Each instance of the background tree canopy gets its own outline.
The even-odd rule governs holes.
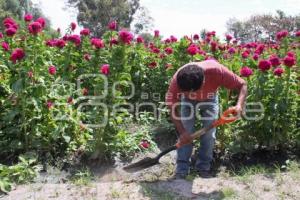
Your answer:
[[[148,15],[148,10],[140,5],[140,0],[68,0],[68,4],[78,10],[78,14],[77,18],[79,25],[90,29],[91,33],[96,36],[100,37],[107,29],[107,25],[110,21],[115,20],[118,22],[119,27],[130,28],[132,23],[136,22],[133,27],[134,32],[138,33],[143,30],[147,30],[152,27],[152,18]],[[137,15],[135,20],[135,15]]]
[[[233,18],[228,20],[227,25],[227,31],[232,34],[236,38],[238,38],[241,42],[258,41],[274,41],[275,39],[276,33],[284,29],[292,32],[300,29],[300,15],[293,16],[287,15],[282,11],[278,10],[275,16],[270,14],[254,15],[248,19],[244,21]]]

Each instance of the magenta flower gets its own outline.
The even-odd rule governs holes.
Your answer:
[[[98,38],[92,38],[91,41],[91,45],[92,45],[96,48],[98,49],[106,47],[105,46],[104,41]]]
[[[72,31],[74,31],[75,30],[77,26],[75,22],[71,22],[70,26]]]
[[[90,35],[90,30],[87,28],[85,28],[80,31],[80,35],[86,36]]]
[[[280,67],[276,68],[273,72],[274,75],[280,77],[282,77],[280,76],[284,73],[284,69]]]
[[[45,28],[46,24],[46,22],[44,18],[41,17],[39,18],[34,22],[37,22],[41,24],[42,28]]]
[[[271,55],[269,58],[269,60],[274,68],[275,67],[276,67],[280,65],[281,64],[280,60],[277,55]]]
[[[227,34],[226,35],[226,41],[229,42],[234,38],[230,35],[228,34]]]
[[[198,34],[195,34],[193,37],[194,40],[199,40],[200,38]]]
[[[268,60],[260,60],[258,66],[260,70],[264,72],[270,69],[271,67],[271,62]]]
[[[63,40],[65,40],[65,39],[73,43],[77,46],[80,45],[81,41],[81,39],[79,35],[71,35],[69,36],[64,36]]]
[[[188,54],[192,55],[196,55],[198,53],[199,49],[196,44],[191,44],[187,49]]]
[[[54,75],[56,74],[56,67],[52,65],[52,67],[51,65],[48,69],[49,74]]]
[[[169,47],[165,48],[166,55],[167,53],[169,55],[173,53],[173,49],[170,47]]]
[[[155,38],[159,37],[160,32],[158,31],[160,30],[155,30],[154,33],[154,37],[157,37]]]
[[[2,42],[1,45],[4,51],[9,51],[9,44],[6,42]]]
[[[235,52],[235,48],[232,47],[228,49],[228,53],[231,54],[235,54],[236,50]]]
[[[57,41],[56,39],[55,46],[61,49],[64,47],[65,47],[66,43],[63,39],[58,39]]]
[[[37,22],[33,22],[28,25],[28,29],[31,34],[36,35],[43,30],[43,28],[41,24],[42,23]]]
[[[26,22],[30,22],[33,18],[33,16],[32,15],[28,13],[29,14],[25,14],[24,19]]]
[[[211,51],[214,52],[217,50],[217,42],[213,41],[210,43],[211,49]]]
[[[138,36],[136,40],[138,44],[139,43],[144,43],[144,40],[142,36]]]
[[[128,31],[124,29],[120,31],[119,34],[119,39],[125,44],[130,44],[133,39],[133,34]]]
[[[116,30],[117,28],[117,22],[116,21],[112,21],[108,24],[108,28],[111,30]]]
[[[249,52],[248,51],[244,51],[242,54],[242,58],[246,59],[247,58],[249,57]]]
[[[25,51],[24,53],[23,49],[19,48],[16,48],[12,53],[10,59],[13,63],[17,63],[15,62],[22,60],[25,56]]]
[[[119,42],[118,41],[116,38],[112,38],[110,41],[110,46],[117,45],[118,45]]]
[[[158,65],[157,64],[154,60],[153,62],[151,62],[148,64],[149,68],[153,69],[154,68]]]
[[[259,55],[258,54],[254,54],[253,57],[253,59],[257,61],[259,59]]]
[[[287,55],[287,56],[284,57],[283,62],[285,66],[290,67],[294,66],[296,63],[296,58],[292,56]]]
[[[276,39],[279,40],[279,41],[288,36],[288,34],[289,34],[287,30],[283,30],[279,32],[276,34]]]
[[[174,42],[172,43],[177,42],[177,38],[175,36],[171,35],[170,38],[171,42]]]
[[[84,58],[86,61],[90,61],[91,59],[91,55],[87,54],[84,54]]]
[[[110,68],[109,64],[103,64],[100,68],[100,72],[105,75],[108,75],[110,72]]]
[[[244,67],[242,67],[240,71],[240,75],[243,77],[248,77],[252,75],[253,73],[252,69],[246,66]]]
[[[48,100],[46,103],[47,108],[50,109],[54,106],[54,103],[52,101]]]
[[[5,29],[5,31],[6,35],[11,37],[15,35],[17,31],[18,30],[13,27],[12,27]]]
[[[295,35],[296,37],[300,37],[300,30],[296,32]]]

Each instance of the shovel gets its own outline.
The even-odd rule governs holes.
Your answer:
[[[147,157],[137,162],[124,167],[123,169],[128,172],[134,172],[148,168],[157,164],[159,164],[159,159],[163,156],[170,152],[184,146],[178,142],[175,145],[168,148],[163,151],[153,158]],[[229,110],[224,111],[222,115],[219,119],[214,121],[210,126],[203,128],[191,135],[192,139],[193,140],[194,140],[204,134],[209,130],[215,127],[233,122],[237,120],[236,111],[232,109],[227,109]]]

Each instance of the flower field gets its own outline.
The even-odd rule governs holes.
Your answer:
[[[36,152],[40,155],[62,156],[79,149],[89,152],[96,152],[97,156],[109,158],[117,153],[128,154],[148,148],[153,143],[149,134],[132,134],[125,128],[130,120],[137,120],[132,111],[115,112],[115,105],[129,105],[146,102],[159,106],[163,103],[169,80],[178,68],[191,61],[216,60],[247,80],[249,92],[247,100],[249,109],[247,116],[255,120],[242,119],[232,125],[220,128],[218,135],[218,148],[235,152],[248,152],[257,149],[283,150],[293,148],[299,148],[300,140],[299,102],[300,98],[300,31],[288,32],[284,30],[277,33],[276,40],[263,43],[255,42],[242,44],[230,35],[226,35],[226,41],[222,43],[213,31],[201,37],[197,34],[177,39],[174,35],[163,40],[158,30],[149,40],[119,27],[115,20],[108,25],[108,31],[100,38],[94,38],[88,29],[82,29],[79,36],[73,33],[78,28],[75,23],[71,23],[66,35],[61,35],[59,30],[50,34],[43,31],[47,25],[43,18],[34,19],[29,13],[21,24],[10,18],[6,18],[2,23],[6,30],[0,36],[1,47],[0,52],[0,155],[9,157],[27,152]],[[234,103],[236,95],[234,91],[230,92],[220,89],[221,106],[225,109]],[[101,126],[92,126],[100,121],[107,121]],[[253,109],[262,109],[262,112],[254,112]],[[132,96],[132,84],[135,89]]]

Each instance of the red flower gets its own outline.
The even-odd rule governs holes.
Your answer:
[[[206,35],[208,37],[215,36],[216,34],[216,32],[214,31],[210,31],[212,32],[207,32]]]
[[[157,48],[155,47],[152,47],[151,50],[153,53],[159,54],[160,52],[161,51]]]
[[[228,49],[228,53],[231,54],[235,54],[235,49],[232,47]]]
[[[147,65],[151,68],[155,68],[157,65],[158,64],[154,61],[150,63]]]
[[[199,40],[200,38],[198,34],[195,34],[193,37],[194,40]]]
[[[1,45],[4,51],[8,51],[9,49],[9,44],[6,42],[2,42]]]
[[[54,103],[52,101],[48,100],[46,104],[47,108],[50,109],[54,106]]]
[[[255,52],[257,54],[261,55],[263,53],[265,46],[264,44],[261,44],[257,46]]]
[[[159,37],[159,32],[160,34],[159,30],[155,30],[154,33],[154,37]]]
[[[288,32],[287,30],[283,30],[281,31],[276,34],[276,38],[277,40],[281,40],[286,37],[287,37],[289,33]]]
[[[48,69],[49,74],[54,75],[56,74],[56,67],[54,66],[50,66]]]
[[[58,39],[57,41],[56,39],[55,46],[59,48],[63,48],[66,44],[64,40],[60,39]]]
[[[69,104],[73,104],[73,98],[71,97],[70,96],[67,100],[68,105]]]
[[[57,40],[55,39],[49,39],[51,40],[47,40],[46,43],[47,46],[52,47],[56,46],[56,44]]]
[[[291,67],[295,65],[296,63],[296,58],[293,56],[286,55],[288,56],[284,57],[283,61],[284,65],[288,66],[286,67]]]
[[[3,23],[4,27],[8,29],[9,28],[13,28],[17,30],[18,29],[18,25],[17,24],[14,20],[15,19],[9,18],[7,18],[3,20]]]
[[[81,39],[79,35],[71,35],[69,36],[65,36],[65,40],[66,39],[69,41],[73,42],[76,46],[80,45],[81,41]]]
[[[289,51],[288,53],[287,51],[287,56],[294,57],[296,58],[296,54],[293,52]]]
[[[231,35],[227,34],[226,33],[226,38],[227,42],[230,42],[233,38]]]
[[[87,54],[84,54],[84,58],[86,61],[90,61],[91,59],[91,55]]]
[[[130,44],[133,39],[133,34],[124,29],[119,32],[119,37],[121,41],[125,44]]]
[[[75,22],[72,22],[70,25],[72,31],[74,31],[75,30],[77,26]]]
[[[244,67],[242,67],[240,71],[240,75],[243,77],[248,77],[252,75],[253,73],[252,69],[246,66]]]
[[[96,38],[92,38],[91,40],[91,44],[98,49],[106,47],[105,46],[105,45],[103,41],[103,40]]]
[[[296,37],[300,37],[300,30],[296,32],[295,35]]]
[[[23,49],[19,48],[16,48],[12,53],[10,59],[13,63],[17,63],[15,62],[22,60],[25,56],[25,51],[24,53]]]
[[[118,43],[118,40],[116,38],[112,38],[110,41],[110,46],[115,45],[119,44]]]
[[[108,28],[111,30],[116,30],[117,28],[117,22],[116,21],[112,21],[108,24]]]
[[[32,15],[28,13],[28,15],[27,13],[24,17],[24,19],[26,22],[30,22],[33,18],[33,16]]]
[[[171,47],[167,47],[165,50],[165,52],[169,55],[173,53],[173,49]]]
[[[196,55],[198,53],[199,49],[197,46],[198,45],[192,44],[191,44],[187,49],[188,54],[192,55]]]
[[[14,36],[16,33],[17,31],[18,30],[12,27],[5,29],[6,35],[9,36]]]
[[[213,41],[210,43],[211,49],[211,51],[214,52],[217,50],[217,42]]]
[[[2,39],[4,37],[2,33],[0,31],[0,39]]]
[[[150,142],[147,140],[143,139],[140,143],[140,147],[146,149],[150,147]]]
[[[138,36],[136,40],[138,44],[139,43],[144,43],[144,40],[142,36]]]
[[[273,73],[276,77],[277,76],[281,77],[282,73],[284,73],[284,69],[283,69],[280,67],[279,67],[277,68],[273,71]]]
[[[171,39],[168,38],[164,40],[165,44],[167,44],[171,43]]]
[[[100,72],[105,75],[108,75],[110,72],[110,68],[109,64],[103,64],[100,69]]]
[[[260,70],[264,72],[265,71],[269,70],[271,67],[271,62],[268,60],[260,60],[258,66]]]
[[[86,36],[90,35],[90,30],[88,28],[84,28],[84,29],[80,31],[80,35]]]
[[[39,18],[34,22],[37,22],[41,24],[42,28],[45,28],[46,22],[44,18],[41,17]]]
[[[43,28],[41,24],[42,23],[37,22],[33,22],[28,25],[28,29],[31,34],[36,35],[40,32],[41,32]]]
[[[83,88],[82,90],[82,94],[85,96],[88,95],[88,91],[89,92],[87,88]]]
[[[271,55],[269,58],[270,61],[273,67],[276,67],[280,65],[281,64],[280,60],[277,55]]]

